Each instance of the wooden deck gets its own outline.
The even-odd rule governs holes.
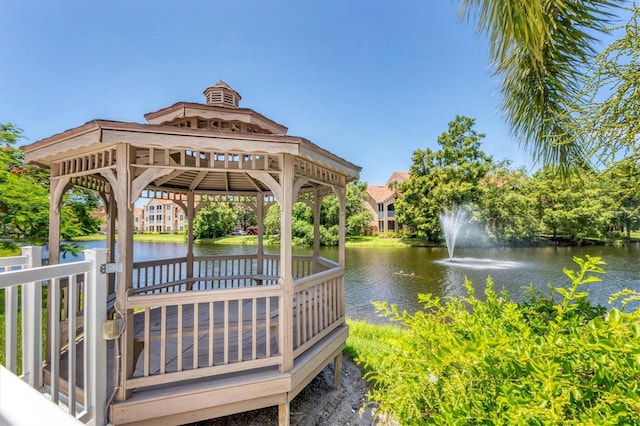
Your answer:
[[[335,380],[340,380],[341,362],[341,354],[348,336],[348,327],[343,324],[321,340],[312,348],[296,359],[292,371],[282,373],[274,366],[248,371],[240,371],[218,376],[214,378],[206,377],[171,385],[162,385],[137,391],[126,401],[116,402],[110,409],[110,418],[113,424],[142,425],[167,425],[188,423],[276,405],[288,404],[328,364],[333,360],[335,368],[339,372]]]
[[[111,424],[182,424],[275,405],[285,407],[331,360],[338,363],[348,335],[341,297],[343,293],[343,270],[327,270],[297,280],[292,297],[289,331],[283,329],[282,290],[279,284],[263,285],[252,279],[250,287],[214,288],[196,285],[190,290],[181,282],[172,289],[164,284],[154,290],[149,289],[130,296],[127,307],[135,313],[126,333],[133,333],[133,369],[125,383],[118,383],[118,388],[125,388],[129,395],[126,400],[114,402],[108,411]],[[83,387],[84,345],[80,339],[75,349],[76,393],[79,404],[84,400]],[[114,341],[108,341],[107,387],[109,396],[116,387]],[[64,396],[70,390],[66,381],[69,353],[63,350],[59,362],[60,391]],[[292,370],[282,371],[284,339],[289,339],[294,361]],[[45,372],[45,381],[49,383],[50,367]]]

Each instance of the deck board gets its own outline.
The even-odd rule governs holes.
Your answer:
[[[198,310],[198,367],[211,366],[210,359],[209,311],[208,304],[202,302]],[[182,370],[193,369],[194,349],[194,309],[185,307],[182,317],[183,327],[191,334],[182,336]],[[224,334],[221,330],[224,324],[224,312],[221,306],[215,306],[214,313],[213,365],[220,365],[224,363]],[[233,328],[228,335],[228,362],[238,362],[237,340],[238,309],[230,304],[229,313],[229,323]],[[178,344],[177,337],[167,338],[165,353],[165,372],[178,371]],[[77,389],[81,394],[84,387],[84,347],[83,340],[79,338],[76,356],[76,379]],[[161,341],[152,339],[149,350],[150,374],[158,374],[161,369]],[[242,331],[242,361],[252,360],[253,334],[250,328]],[[107,343],[107,375],[109,394],[114,386],[113,341]],[[266,357],[266,331],[263,326],[256,331],[256,358]],[[178,310],[169,308],[167,312],[167,334],[177,334]],[[151,309],[150,326],[154,332],[159,332],[161,325],[161,309]],[[141,312],[134,315],[134,329],[137,336],[142,336],[144,329],[144,317]],[[68,354],[63,350],[60,362],[60,378],[68,378]],[[133,377],[144,377],[144,351],[137,359]],[[271,329],[271,354],[278,353],[277,332]],[[243,308],[243,317],[248,318],[251,307],[249,302],[245,301]],[[66,380],[63,380],[62,393],[67,393]],[[264,318],[264,305],[262,311],[257,312]],[[45,366],[46,371],[50,374],[50,366]],[[251,325],[245,321],[244,327]],[[277,319],[271,319],[275,325]]]

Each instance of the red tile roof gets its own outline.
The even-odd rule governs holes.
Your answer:
[[[385,186],[373,186],[369,185],[367,188],[367,192],[373,199],[376,203],[380,203],[385,201],[394,195],[394,191]]]

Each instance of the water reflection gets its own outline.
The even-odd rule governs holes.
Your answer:
[[[510,269],[519,266],[518,262],[502,260],[486,259],[473,258],[469,257],[461,258],[450,258],[443,260],[434,261],[450,267],[457,267],[471,269],[481,269],[485,270],[498,269]]]

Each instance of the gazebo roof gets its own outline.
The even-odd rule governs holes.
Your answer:
[[[267,118],[251,109],[245,108],[232,108],[216,105],[209,105],[187,102],[178,102],[173,105],[154,112],[147,113],[145,116],[149,124],[159,124],[170,125],[177,120],[182,119],[187,119],[196,117],[202,120],[211,119],[220,119],[229,122],[237,121],[256,126],[261,129],[266,133],[284,135],[287,133],[288,128]],[[248,132],[251,133],[259,133],[257,132]]]
[[[205,95],[215,89],[235,93],[229,99],[236,103],[227,106],[181,102],[145,115],[148,124],[103,120],[95,120],[23,147],[26,162],[50,169],[55,166],[61,175],[85,176],[94,174],[99,180],[101,172],[115,165],[115,147],[126,142],[132,149],[131,163],[137,176],[150,169],[165,169],[165,174],[150,182],[149,189],[162,189],[180,192],[191,190],[198,192],[268,192],[266,186],[251,176],[252,172],[268,172],[276,176],[282,169],[282,154],[292,154],[295,159],[296,174],[307,178],[308,182],[302,186],[303,190],[322,184],[344,186],[347,182],[358,179],[361,168],[314,144],[305,138],[286,135],[287,128],[250,109],[234,106],[241,97],[224,82],[205,90]]]

